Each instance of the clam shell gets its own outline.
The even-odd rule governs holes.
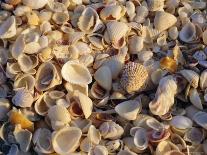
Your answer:
[[[82,85],[72,84],[68,82],[67,83],[66,82],[64,86],[65,88],[69,93],[73,94],[75,90],[77,90],[82,93],[86,95],[87,97],[88,95],[88,85]]]
[[[22,0],[22,3],[27,6],[31,8],[32,9],[39,9],[44,7],[48,2],[48,0],[39,0],[35,1],[31,0]]]
[[[201,73],[200,78],[199,84],[201,89],[204,90],[207,88],[207,70],[205,70]]]
[[[129,44],[128,42],[129,46],[129,52],[132,54],[137,54],[138,53],[143,49],[144,45],[144,38],[139,36],[133,35],[135,36],[130,37],[129,40]]]
[[[192,104],[197,108],[201,110],[203,110],[203,107],[201,98],[197,90],[198,89],[192,88],[189,92],[189,97]]]
[[[78,148],[80,139],[82,135],[82,133],[80,129],[75,127],[66,127],[52,133],[52,144],[55,151],[56,152],[59,154],[68,154],[73,152]]]
[[[206,120],[207,116],[207,113],[205,112],[200,111],[196,113],[195,113],[193,117],[193,119],[197,124],[205,129],[207,129],[207,120],[206,122],[207,118]]]
[[[90,142],[88,137],[86,137],[81,141],[80,146],[80,150],[84,152],[89,152],[90,150],[94,145]]]
[[[6,3],[12,5],[19,5],[17,4],[21,3],[21,0],[5,0]]]
[[[205,30],[202,35],[202,38],[205,45],[207,45],[207,30]]]
[[[4,48],[0,48],[0,64],[5,65],[7,63],[8,57],[8,51]]]
[[[19,66],[20,66],[20,68],[23,72],[27,72],[34,68],[35,67],[31,58],[29,58],[31,57],[25,54],[21,54],[21,56],[20,54],[18,58],[17,58]]]
[[[193,123],[188,117],[183,116],[179,115],[181,116],[177,115],[179,116],[174,116],[170,122],[170,125],[174,127],[175,128],[179,129],[184,130],[188,129],[192,127]]]
[[[191,70],[183,69],[185,70],[181,70],[180,72],[183,77],[187,80],[188,80],[188,81],[191,85],[192,87],[197,88],[198,87],[199,79],[199,75],[195,72]]]
[[[124,145],[127,147],[127,151],[129,149],[134,152],[136,152],[136,155],[138,153],[139,154],[144,152],[144,150],[139,150],[135,144],[134,143],[134,137],[124,137],[123,140]],[[124,152],[127,153],[129,152]]]
[[[70,126],[74,126],[79,128],[82,130],[82,134],[83,132],[84,134],[88,132],[89,128],[92,124],[92,121],[90,119],[86,119],[78,118],[74,120],[72,120],[70,124],[72,125]]]
[[[189,43],[195,40],[196,34],[196,29],[194,24],[190,22],[188,23],[187,23],[184,25],[179,33],[179,38],[184,42]]]
[[[135,120],[137,116],[137,114],[141,111],[142,107],[141,103],[135,100],[129,100],[124,102],[123,102],[117,105],[115,108],[116,113],[117,113],[122,117],[128,120]]]
[[[45,102],[44,100],[44,96],[45,94],[41,95],[40,96],[34,104],[34,108],[36,113],[40,115],[45,116],[46,115],[49,108]]]
[[[96,145],[98,145],[101,139],[101,135],[99,131],[99,130],[96,129],[94,125],[91,125],[89,128],[87,136],[90,142],[91,142]]]
[[[174,25],[177,21],[177,18],[173,15],[169,13],[162,11],[157,11],[154,19],[154,23],[155,29],[160,30],[158,31],[163,31],[169,28]],[[167,21],[165,20],[168,19]]]
[[[123,70],[122,75],[120,81],[122,87],[129,93],[143,91],[146,87],[146,86],[148,79],[148,73],[146,69],[143,65],[139,64],[140,63],[128,62],[130,63],[126,64]],[[141,75],[143,76],[140,76]]]
[[[15,15],[16,16],[18,17],[21,16],[25,15],[26,13],[31,11],[31,8],[27,6],[22,5],[18,5],[13,12]]]
[[[92,82],[92,78],[90,73],[88,69],[84,66],[82,64],[78,64],[78,63],[71,61],[69,61],[65,63],[62,68],[61,72],[62,76],[66,81],[71,83],[74,84],[82,85],[86,85]]]
[[[14,16],[11,16],[5,20],[0,26],[0,37],[1,39],[5,39],[10,38],[16,35],[17,31],[16,33],[16,20]]]
[[[156,11],[163,10],[164,4],[164,0],[147,0],[147,5],[149,10],[152,11]]]
[[[110,90],[112,86],[112,76],[111,71],[107,66],[103,66],[101,67],[96,71],[94,75],[94,79],[97,81],[100,86],[107,90]]]
[[[184,139],[182,139],[184,138],[176,134],[171,134],[171,137],[170,138],[172,143],[176,144],[179,148],[181,150],[182,150],[186,149],[187,145]]]
[[[138,128],[140,129],[136,130],[134,137],[134,143],[138,149],[143,150],[145,150],[148,146],[148,139],[146,130],[143,128]]]
[[[176,155],[174,154],[179,155],[185,155],[185,154],[177,150],[171,150],[173,151],[169,151],[164,154],[167,155]]]
[[[108,151],[106,147],[101,145],[96,145],[95,147],[90,149],[88,153],[88,155],[108,155]]]

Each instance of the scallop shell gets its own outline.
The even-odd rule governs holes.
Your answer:
[[[107,28],[107,31],[109,39],[111,42],[113,47],[119,49],[125,46],[126,42],[125,41],[125,36],[129,29],[127,25],[128,24],[122,23],[124,22],[111,21],[106,24]]]
[[[101,145],[96,145],[95,147],[90,149],[88,153],[88,155],[108,155],[108,151],[106,147]]]
[[[184,25],[179,33],[179,37],[181,41],[182,40],[184,42],[189,43],[195,40],[196,36],[196,28],[194,24],[190,22],[188,23],[187,23]]]
[[[118,20],[126,13],[124,12],[122,7],[118,5],[109,5],[107,6],[101,10],[100,15],[100,16],[103,21]]]
[[[169,13],[162,11],[157,11],[154,19],[154,23],[155,29],[160,30],[158,31],[163,31],[169,28],[174,25],[177,21],[177,18],[173,15]],[[166,23],[166,19],[168,19],[167,21]]]
[[[112,76],[111,71],[107,66],[103,66],[101,67],[96,71],[94,75],[94,79],[97,81],[100,86],[107,90],[110,90],[112,86]]]
[[[130,100],[123,102],[117,105],[115,108],[116,113],[117,113],[122,117],[128,120],[135,120],[138,114],[142,109],[142,107],[141,103],[135,100]]]
[[[129,44],[128,42],[129,46],[129,52],[132,54],[137,54],[143,49],[144,45],[144,38],[139,36],[133,35],[135,36],[130,37],[129,40]]]
[[[205,45],[207,45],[207,30],[205,30],[202,35],[202,38]]]
[[[1,121],[5,119],[4,118],[6,117],[6,115],[10,110],[10,104],[9,100],[4,98],[0,98],[0,115],[1,113],[0,118]]]
[[[36,130],[33,136],[32,140],[34,144],[35,145],[34,150],[40,153],[46,153],[46,154],[54,152],[52,145],[52,134],[50,130],[46,128],[40,128]]]
[[[188,80],[188,81],[191,85],[192,87],[197,88],[198,87],[199,79],[199,75],[195,72],[191,70],[183,69],[185,70],[181,70],[180,72],[183,77],[187,80]]]
[[[52,144],[55,151],[56,152],[59,154],[68,154],[73,152],[78,148],[80,139],[82,135],[82,133],[80,129],[76,127],[66,127],[52,133]]]
[[[32,9],[39,9],[44,7],[48,2],[48,0],[39,0],[35,1],[31,0],[22,0],[22,3],[27,6],[28,6]]]
[[[197,124],[205,129],[207,129],[207,124],[206,119],[207,121],[206,117],[207,119],[207,113],[205,112],[200,111],[196,113],[195,113],[193,117],[193,119]]]
[[[96,145],[98,145],[99,144],[101,139],[101,135],[98,129],[96,129],[94,125],[91,125],[89,128],[87,136],[90,142],[91,142]]]
[[[3,39],[7,39],[12,37],[16,35],[17,31],[16,33],[16,20],[14,16],[11,16],[5,20],[0,26],[0,38]]]
[[[201,110],[203,110],[203,107],[201,98],[197,90],[198,89],[192,88],[189,92],[189,97],[192,104],[197,108]]]
[[[61,76],[59,72],[60,70],[58,66],[52,62],[44,62],[46,63],[42,63],[39,67],[36,74],[36,84],[35,86],[38,91],[44,91],[54,87],[57,85],[61,84],[62,81]]]
[[[164,1],[166,0],[147,0],[147,5],[150,11],[162,11],[164,7]]]
[[[73,84],[84,85],[86,85],[92,82],[92,78],[90,73],[88,69],[84,66],[82,64],[78,64],[78,63],[71,61],[69,61],[65,63],[62,68],[61,73],[63,78],[67,81]]]
[[[123,70],[122,75],[120,81],[122,87],[129,93],[141,91],[143,91],[146,87],[147,82],[148,78],[148,73],[146,69],[143,65],[139,64],[140,63],[128,62],[130,63],[126,64]],[[141,77],[139,76],[142,75]]]
[[[27,89],[21,88],[17,90],[15,95],[13,96],[12,101],[14,105],[25,108],[26,107],[31,107],[34,100],[32,95]]]
[[[66,23],[69,19],[69,14],[66,12],[67,13],[63,12],[55,12],[52,17],[53,21],[57,24],[60,25]]]
[[[143,128],[138,128],[140,129],[136,130],[134,137],[134,143],[139,150],[145,150],[148,146],[148,140],[147,131]]]

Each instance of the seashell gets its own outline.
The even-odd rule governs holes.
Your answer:
[[[47,153],[45,154],[52,153],[54,151],[52,145],[52,140],[51,138],[52,134],[50,130],[46,128],[40,128],[36,130],[33,136],[32,140],[34,144],[35,145],[34,150],[40,153]]]
[[[25,152],[27,152],[30,148],[32,137],[32,133],[26,129],[21,129],[21,126],[19,125],[18,124],[15,128],[14,132],[13,132],[15,139],[20,146],[20,149]]]
[[[172,26],[174,27],[170,27],[168,31],[168,35],[172,40],[176,40],[177,39],[179,34],[178,30],[176,26]]]
[[[92,82],[92,78],[90,73],[88,69],[84,66],[82,64],[78,64],[78,63],[71,61],[69,61],[65,63],[62,68],[61,72],[62,76],[66,81],[71,83],[74,84],[82,85],[86,85]]]
[[[7,155],[18,155],[20,151],[17,145],[16,144],[12,144]]]
[[[136,92],[134,91],[138,92],[142,91],[146,88],[148,77],[148,73],[146,69],[143,65],[139,64],[140,63],[129,62],[128,65],[127,63],[123,69],[122,75],[120,81],[121,86],[129,93]],[[141,77],[139,76],[142,75]]]
[[[201,73],[200,78],[199,84],[201,89],[204,90],[207,88],[207,70],[205,70]]]
[[[94,79],[97,81],[100,86],[109,91],[111,89],[112,85],[112,77],[111,70],[107,67],[109,66],[103,66],[101,67],[96,71],[94,75]]]
[[[81,141],[80,146],[80,150],[84,152],[89,152],[90,150],[94,145],[90,142],[88,137],[86,137]]]
[[[139,61],[144,62],[148,61],[149,60],[153,57],[153,52],[151,51],[142,51],[138,53],[138,57]]]
[[[203,110],[203,107],[201,98],[197,90],[198,89],[193,88],[191,89],[190,89],[189,93],[189,97],[192,104],[197,108],[201,110]]]
[[[193,58],[194,58],[199,61],[205,61],[207,57],[205,53],[203,52],[205,51],[197,51],[193,54]]]
[[[5,65],[7,63],[8,57],[8,51],[4,48],[0,48],[0,63],[1,65]]]
[[[122,145],[120,140],[112,140],[107,142],[106,141],[105,145],[109,153],[112,153],[118,150],[120,147]]]
[[[101,20],[100,22],[99,16],[96,11],[97,10],[92,9],[94,8],[88,7],[86,8],[85,8],[78,20],[78,23],[77,24],[79,29],[84,32],[88,34],[89,34],[96,31],[96,29],[97,31],[99,27]]]
[[[204,133],[203,130],[202,130],[198,128],[192,127],[194,128],[192,128],[185,132],[185,134],[183,139],[188,142],[190,142],[194,145],[196,145],[200,144],[203,140],[205,136],[204,137]]]
[[[61,25],[65,23],[69,20],[69,14],[66,12],[67,13],[63,12],[55,12],[52,17],[53,20],[56,24]]]
[[[127,147],[127,151],[129,149],[134,152],[138,153],[142,153],[145,151],[143,150],[139,150],[135,144],[134,143],[134,137],[124,137],[123,140],[124,145]]]
[[[104,139],[109,139],[114,140],[120,138],[124,132],[123,128],[119,125],[112,121],[108,122],[104,122],[100,125],[99,130],[101,134]]]
[[[205,112],[200,111],[198,112],[193,115],[193,119],[197,124],[205,129],[207,129],[207,125],[206,121],[207,113]]]
[[[136,130],[134,137],[134,143],[139,150],[145,150],[148,146],[148,139],[146,130],[143,128],[138,128],[140,129]]]
[[[45,62],[50,61],[53,57],[52,49],[48,47],[43,49],[42,49],[38,55],[39,59],[43,62]]]
[[[155,15],[154,22],[155,29],[160,30],[158,31],[163,31],[169,28],[174,25],[177,21],[177,18],[173,15],[169,13],[162,11],[157,11]],[[166,24],[166,19],[168,19],[167,23]]]
[[[135,120],[139,112],[141,112],[142,108],[142,106],[140,102],[133,100],[129,100],[124,102],[123,102],[117,105],[115,108],[116,113],[117,113],[122,117],[128,120]]]
[[[137,154],[129,150],[122,150],[120,151],[119,151],[117,155],[135,155]]]
[[[21,72],[21,70],[18,64],[19,63],[7,63],[6,70],[6,77],[10,78],[14,78],[14,76]]]
[[[199,75],[195,72],[191,70],[183,69],[185,70],[181,70],[180,73],[187,81],[188,79],[188,81],[192,87],[197,88],[198,86],[199,79]]]
[[[148,135],[148,137],[151,144],[152,142],[152,145],[158,145],[160,142],[165,140],[169,138],[170,134],[169,130],[167,129],[162,129],[158,131],[154,130],[150,131]]]
[[[151,73],[151,79],[154,84],[159,84],[160,80],[167,74],[167,72],[160,69],[157,69]]]
[[[189,43],[195,40],[196,36],[196,29],[194,24],[190,22],[188,23],[187,23],[184,25],[179,33],[179,37],[181,41],[182,40],[184,42]]]
[[[13,12],[15,15],[15,16],[19,17],[25,15],[26,13],[31,11],[31,8],[27,6],[22,5],[18,5]]]
[[[52,128],[55,130],[62,128],[68,124],[71,120],[70,115],[68,111],[64,106],[59,105],[55,105],[51,107],[50,107],[48,111],[48,116],[51,122]]]
[[[147,5],[149,10],[152,11],[162,11],[164,7],[164,0],[147,0]]]
[[[82,135],[82,133],[80,129],[75,127],[66,127],[52,133],[52,144],[55,151],[56,152],[59,154],[68,154],[75,151],[78,148],[80,139]]]
[[[91,53],[91,50],[89,46],[87,46],[89,45],[83,42],[78,41],[78,43],[77,41],[74,45],[76,49],[77,48],[78,51],[80,55],[88,54]]]
[[[133,2],[131,1],[127,1],[125,5],[126,9],[126,13],[129,17],[134,16],[135,12],[135,6]]]
[[[101,145],[96,145],[95,147],[90,149],[88,155],[108,155],[108,151],[106,147]]]
[[[60,71],[59,67],[52,62],[44,62],[46,63],[42,63],[39,67],[36,74],[36,84],[35,86],[38,91],[44,91],[54,87],[57,85],[59,85],[62,81],[61,76],[59,72]]]
[[[152,129],[158,131],[160,131],[164,129],[164,128],[163,124],[156,120],[157,119],[152,118],[148,118],[146,121],[146,125]]]
[[[125,41],[125,36],[129,29],[127,25],[124,23],[123,22],[111,21],[106,24],[107,28],[107,31],[109,39],[111,42],[113,47],[117,49],[119,49],[125,46],[126,42]]]
[[[200,110],[195,107],[196,106],[191,105],[185,108],[186,114],[187,117],[191,119],[193,119],[194,114],[195,114],[200,111]]]
[[[88,85],[80,85],[72,84],[68,82],[67,83],[66,82],[64,86],[65,88],[69,93],[73,94],[75,90],[77,90],[82,93],[86,95],[87,97],[88,95]]]
[[[27,12],[26,15],[28,24],[32,26],[35,25],[33,26],[39,25],[39,18],[37,14],[33,11],[29,12]]]
[[[20,54],[21,56],[21,54],[24,50],[25,46],[25,42],[24,38],[25,40],[25,35],[22,35],[18,36],[14,43],[12,47],[11,52],[13,58],[17,59]]]
[[[24,72],[28,72],[29,71],[35,67],[33,63],[34,63],[31,58],[30,56],[24,54],[20,54],[18,58],[17,59],[20,69]]]
[[[34,54],[38,53],[41,48],[40,44],[37,42],[31,42],[27,44],[26,44],[24,48],[24,53],[30,54]]]
[[[1,113],[0,118],[1,121],[5,119],[6,115],[10,110],[10,104],[9,100],[4,98],[0,98],[0,115]]]
[[[29,90],[23,88],[19,88],[16,92],[17,93],[13,96],[12,101],[14,105],[25,108],[26,107],[31,107],[34,100],[32,95],[29,91]]]
[[[16,34],[16,20],[14,16],[11,16],[9,17],[3,22],[2,23],[0,26],[0,38],[3,39],[7,39],[15,36]]]
[[[129,46],[129,52],[132,54],[137,54],[143,49],[144,45],[144,38],[143,38],[139,36],[135,36],[135,35],[129,38],[129,44],[128,42]]]
[[[94,82],[91,88],[91,91],[90,92],[92,97],[98,99],[103,99],[109,96],[109,91],[106,90],[99,85],[98,82]]]
[[[125,10],[124,12],[123,9],[121,6],[117,5],[109,5],[105,7],[101,10],[100,15],[100,16],[103,21],[118,20],[125,14]]]
[[[20,124],[22,129],[29,129],[27,130],[32,131],[34,130],[34,126],[33,122],[32,122],[23,115],[20,111],[12,110],[11,110],[9,114],[9,120],[11,123],[12,124]]]
[[[88,54],[86,55],[81,55],[79,58],[79,62],[83,64],[84,66],[89,67],[93,65],[93,63],[94,59],[92,55]]]
[[[47,0],[39,0],[35,2],[32,0],[22,0],[22,3],[27,6],[31,8],[32,9],[39,9],[44,7],[48,2]]]
[[[92,49],[103,50],[106,45],[104,42],[104,39],[102,35],[100,34],[93,33],[93,34],[87,36],[91,44],[91,47]]]
[[[41,23],[43,23],[50,20],[52,17],[52,11],[48,10],[50,11],[44,9],[40,11],[38,16]]]
[[[207,30],[205,30],[202,35],[203,42],[206,46],[207,44]]]
[[[96,145],[98,145],[101,139],[101,135],[99,131],[99,130],[96,129],[94,125],[91,125],[89,128],[87,136],[90,142],[91,142]]]
[[[163,155],[172,150],[175,151],[179,151],[179,149],[176,145],[169,141],[161,141],[158,145],[155,152],[155,155],[162,155],[163,153]]]
[[[88,119],[76,118],[78,119],[72,120],[70,124],[72,125],[70,126],[74,126],[77,127],[81,129],[82,133],[87,133],[89,129],[89,128],[92,124],[92,121]]]
[[[147,17],[149,13],[149,12],[148,8],[144,6],[137,6],[136,9],[136,16],[134,17],[134,21],[138,23],[144,23],[144,22]]]

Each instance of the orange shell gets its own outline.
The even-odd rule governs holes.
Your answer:
[[[176,72],[177,68],[177,65],[175,60],[169,57],[165,57],[160,60],[160,65],[162,69],[165,69],[170,72]]]

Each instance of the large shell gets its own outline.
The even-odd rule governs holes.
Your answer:
[[[10,110],[10,105],[9,100],[4,98],[0,98],[0,120],[2,121],[6,116],[6,115]]]
[[[146,69],[143,65],[139,64],[140,63],[128,62],[130,63],[126,64],[123,70],[123,71],[120,82],[122,87],[129,93],[143,91],[146,87],[148,79],[148,73]],[[143,76],[140,76],[141,75]]]
[[[189,43],[195,40],[196,38],[196,28],[194,24],[190,22],[188,23],[187,23],[184,25],[179,33],[179,38],[184,42]]]
[[[66,81],[71,83],[74,84],[82,85],[86,85],[92,82],[92,78],[90,73],[88,69],[83,65],[73,61],[69,61],[65,63],[62,68],[61,72],[62,76]]]
[[[199,79],[199,75],[195,72],[191,70],[183,69],[185,70],[181,70],[180,72],[183,77],[188,80],[188,81],[191,85],[192,87],[197,88],[198,87]]]
[[[59,154],[68,154],[75,151],[78,148],[80,139],[82,135],[82,133],[80,129],[75,127],[66,127],[52,133],[52,144],[55,151],[56,152]]]
[[[10,38],[16,35],[16,20],[14,16],[12,16],[8,18],[0,25],[0,37],[1,39],[5,39]]]
[[[27,6],[28,6],[32,9],[39,9],[44,7],[48,2],[48,0],[39,0],[35,1],[31,0],[22,0],[22,3]]]
[[[207,113],[205,112],[199,111],[201,112],[196,112],[198,113],[194,114],[193,119],[197,124],[205,129],[207,129],[207,118],[206,120],[207,116]]]
[[[135,120],[137,116],[138,113],[142,110],[142,106],[141,103],[135,100],[130,100],[123,102],[119,104],[115,107],[115,111],[122,117],[128,120]]]
[[[140,128],[136,130],[134,137],[134,143],[139,150],[145,150],[148,146],[148,139],[147,132],[144,128]]]
[[[51,62],[46,62],[42,64],[41,64],[38,69],[36,75],[36,84],[35,86],[38,91],[44,91],[54,87],[57,85],[61,84],[62,80],[61,78],[60,71],[59,67],[55,64]]]
[[[157,11],[154,19],[154,23],[155,29],[160,30],[158,31],[163,31],[169,28],[174,25],[177,21],[177,18],[173,15],[169,13],[162,11]],[[167,21],[165,20],[168,19]]]

